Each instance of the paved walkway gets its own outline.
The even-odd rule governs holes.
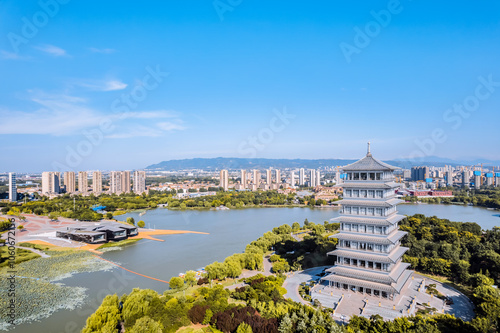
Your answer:
[[[296,302],[299,302],[310,306],[310,302],[304,301],[299,294],[298,290],[300,283],[304,282],[308,282],[314,279],[319,278],[318,274],[319,274],[326,268],[331,266],[322,266],[309,269],[303,271],[288,273],[287,276],[288,276],[283,285],[287,292],[283,297],[288,298]]]
[[[49,258],[50,256],[43,252],[36,249],[30,248],[29,247],[15,246],[17,248],[31,251],[32,252],[39,255],[43,258]]]
[[[318,299],[324,307],[335,309],[335,320],[344,319],[348,320],[351,315],[361,315],[367,317],[377,313],[387,320],[392,320],[398,317],[413,315],[420,308],[424,308],[422,304],[426,303],[436,309],[438,313],[449,313],[468,322],[474,318],[474,312],[473,305],[466,296],[454,289],[441,283],[414,273],[402,288],[403,292],[391,300],[349,291],[332,288],[324,284],[316,285],[311,293],[313,299]],[[303,282],[308,282],[319,278],[319,274],[328,266],[323,266],[289,274],[283,286],[287,291],[285,297],[297,302],[309,305],[312,303],[303,300],[298,291],[299,285]],[[444,301],[426,293],[426,288],[421,286],[436,283],[436,289],[443,294],[449,296],[453,301],[453,305],[446,305]]]

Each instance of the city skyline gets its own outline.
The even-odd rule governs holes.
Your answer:
[[[4,4],[2,27],[7,34],[0,42],[0,69],[5,79],[0,83],[0,154],[12,157],[4,159],[3,170],[17,172],[51,170],[90,170],[137,169],[166,160],[201,157],[355,158],[361,151],[355,147],[371,140],[377,148],[377,155],[382,161],[423,155],[457,159],[500,159],[499,152],[489,148],[499,142],[495,133],[500,116],[495,110],[500,106],[500,71],[496,65],[500,50],[500,29],[496,17],[500,4],[490,1],[481,6],[457,2],[453,7],[427,2],[395,2],[379,1],[361,4],[340,3],[305,6],[289,2],[286,6],[259,1],[241,4],[223,12],[210,2],[199,6],[186,3],[158,3],[154,6],[90,2],[59,4],[51,9],[31,1],[20,7],[7,0]],[[35,14],[51,11],[47,22],[28,33]],[[19,72],[28,73],[28,80],[19,80]],[[78,42],[68,37],[79,35]]]

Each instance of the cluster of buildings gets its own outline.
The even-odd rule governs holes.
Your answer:
[[[81,171],[77,172],[71,171],[67,171],[61,176],[61,172],[42,172],[42,187],[41,194],[51,196],[63,193],[86,195],[92,193],[96,195],[103,193],[103,173],[100,171]],[[107,193],[113,193],[117,194],[133,192],[137,194],[141,194],[146,192],[146,171],[134,171],[132,175],[133,182],[131,182],[131,171],[113,171],[109,173],[109,189]],[[92,180],[91,185],[89,185],[89,178]]]
[[[288,171],[285,177],[282,174],[280,169],[274,169],[272,168],[264,170],[264,178],[260,170],[255,169],[250,172],[247,170],[241,170],[239,174],[239,182],[237,174],[232,178],[236,180],[231,185],[237,190],[245,190],[256,191],[260,189],[263,190],[276,190],[288,186],[294,188],[297,186],[306,186],[314,188],[321,185],[321,175],[320,170],[312,169],[306,170],[302,168],[295,170]],[[226,192],[230,186],[228,170],[220,170],[220,185]],[[338,172],[338,180],[337,184],[340,183],[340,172]]]
[[[488,186],[500,187],[500,172],[495,172],[494,168],[490,169],[479,166],[458,166],[454,167],[448,165],[444,167],[434,167],[424,166],[414,167],[409,170],[403,170],[403,179],[409,182],[409,189],[413,190],[434,189],[440,187],[452,186],[459,187],[466,187],[477,189]]]

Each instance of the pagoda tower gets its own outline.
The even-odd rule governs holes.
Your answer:
[[[397,214],[397,205],[403,201],[395,197],[395,189],[400,185],[394,182],[393,172],[399,168],[384,163],[374,158],[370,151],[370,143],[368,143],[367,155],[360,160],[342,168],[345,174],[345,181],[343,185],[343,200],[338,202],[342,205],[340,216],[333,220],[340,223],[340,232],[330,237],[338,239],[337,249],[327,254],[336,256],[336,264],[327,270],[328,275],[322,278],[331,287],[379,297],[392,299],[399,294],[402,288],[413,272],[406,269],[411,265],[402,261],[402,256],[409,249],[400,245],[400,241],[407,233],[398,229],[398,223],[406,216]]]

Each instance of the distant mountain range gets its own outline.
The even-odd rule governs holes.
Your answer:
[[[165,161],[145,167],[149,170],[171,171],[197,169],[205,170],[236,169],[266,169],[271,167],[280,169],[293,168],[305,168],[314,169],[327,166],[343,166],[357,161],[353,159],[278,159],[256,158],[229,158],[219,157],[217,158],[197,158]],[[419,166],[424,165],[440,167],[447,165],[474,165],[482,162],[486,166],[500,165],[500,161],[476,160],[478,161],[457,161],[433,156],[429,156],[425,162],[400,159],[383,161],[389,164],[403,168],[410,168],[413,166]]]

